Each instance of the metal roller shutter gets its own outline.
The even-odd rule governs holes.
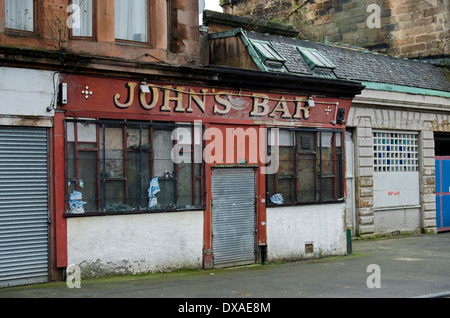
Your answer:
[[[255,198],[255,174],[254,169],[240,168],[238,169],[221,169],[213,170],[212,177],[212,200],[213,249],[214,267],[220,267],[250,264],[255,263],[255,223],[256,219]]]
[[[0,287],[12,286],[44,282],[48,281],[49,210],[48,205],[48,144],[47,129],[33,128],[0,127]]]

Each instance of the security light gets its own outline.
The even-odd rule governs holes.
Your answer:
[[[140,90],[145,93],[150,93],[150,89],[146,83],[147,82],[142,82],[140,86]]]
[[[64,105],[66,105],[68,102],[67,87],[68,89],[67,83],[62,83],[61,86],[61,103]]]

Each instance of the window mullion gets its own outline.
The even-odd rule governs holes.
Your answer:
[[[139,179],[139,209],[142,210],[143,206],[143,197],[142,192],[143,194],[142,188],[143,190],[142,179],[142,125],[139,125],[139,173],[138,171]]]
[[[176,209],[178,206],[178,168],[178,164],[172,160],[174,169],[173,175],[174,179],[174,202]],[[172,142],[172,149],[175,149],[177,142],[178,141],[174,140]],[[175,155],[177,155],[176,153]],[[176,159],[175,157],[174,159]]]
[[[338,178],[337,169],[337,163],[336,144],[336,133],[333,133],[332,142],[333,140],[333,164],[334,180],[334,198],[336,201],[337,197],[337,176]]]
[[[297,148],[296,144],[295,131],[291,131],[291,136],[293,152],[292,156],[293,164],[293,181],[292,179],[293,185],[293,202],[297,202],[298,185],[297,178]]]
[[[278,174],[279,168],[278,170],[275,174],[275,179],[274,177],[275,184],[275,188],[274,186],[275,192],[276,193],[278,193]],[[271,155],[272,153],[272,147],[271,149]]]
[[[101,175],[102,179],[102,202],[101,207],[103,212],[105,211],[106,203],[106,144],[105,140],[106,130],[106,125],[102,123],[102,150],[103,154],[102,163],[102,171]]]
[[[127,125],[124,125],[122,129],[123,149],[123,158],[122,162],[124,182],[125,202],[125,204],[129,205],[129,200],[128,181],[128,162],[127,157],[128,159],[128,153],[127,148],[128,150],[127,141]]]
[[[74,147],[75,165],[75,169],[76,185],[75,187],[76,191],[79,191],[79,164],[78,159],[79,161],[78,150],[78,123],[74,123]]]
[[[96,198],[97,202],[97,209],[100,210],[101,208],[101,198],[100,200],[101,194],[101,178],[100,157],[101,159],[100,151],[101,147],[100,146],[100,141],[99,136],[100,138],[99,129],[100,125],[96,125],[96,138],[97,156],[96,160],[97,172],[97,194]]]
[[[195,127],[191,125],[191,163],[192,183],[192,189],[191,198],[192,206],[196,206],[196,180],[197,180],[195,172],[196,168],[195,157],[195,135]]]
[[[321,203],[322,199],[322,176],[323,172],[322,153],[322,132],[318,132],[319,144],[319,174],[318,172],[319,180],[319,200]]]
[[[152,125],[150,128],[150,174],[151,178],[153,178],[154,164],[154,139],[153,141],[154,135],[154,129]]]

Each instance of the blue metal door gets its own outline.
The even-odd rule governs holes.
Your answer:
[[[435,180],[436,184],[436,218],[437,228],[438,232],[446,231],[450,231],[450,155],[445,157],[436,157],[436,176]]]

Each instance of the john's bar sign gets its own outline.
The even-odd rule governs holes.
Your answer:
[[[255,93],[246,94],[242,93],[234,93],[226,90],[210,89],[203,88],[196,91],[192,88],[173,86],[159,86],[151,84],[142,83],[137,90],[138,84],[134,82],[130,82],[125,85],[128,89],[128,95],[124,103],[120,102],[122,98],[120,93],[115,94],[114,99],[115,106],[119,108],[129,108],[135,103],[136,95],[139,94],[139,103],[142,108],[146,110],[151,110],[156,108],[161,112],[190,113],[198,111],[204,114],[207,112],[208,105],[211,105],[211,111],[213,115],[227,115],[234,111],[250,111],[248,116],[255,117],[262,117],[292,119],[309,119],[311,114],[310,110],[311,106],[305,98],[297,97],[290,99],[284,96],[274,98],[267,94]]]
[[[300,96],[287,92],[247,91],[222,88],[150,83],[78,76],[72,78],[72,83],[68,83],[69,101],[65,109],[77,113],[93,112],[97,113],[102,112],[141,115],[170,116],[197,118],[204,120],[208,118],[216,118],[270,122],[277,121],[303,122],[309,124],[325,124],[336,123],[336,118],[339,109],[344,110],[347,115],[352,100],[336,98],[313,96]]]

